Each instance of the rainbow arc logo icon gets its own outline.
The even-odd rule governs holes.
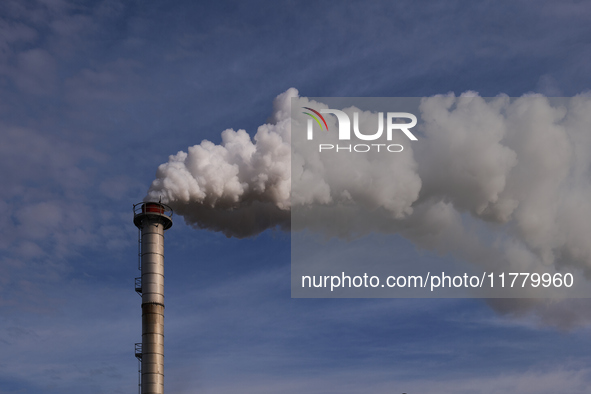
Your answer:
[[[317,122],[321,129],[322,131],[323,127],[318,118],[318,117],[322,120],[322,121],[328,132],[328,128],[327,123],[322,115],[317,111],[313,109],[308,107],[304,107],[304,109],[311,111],[318,116],[317,118],[315,115],[314,115],[308,112],[302,112],[305,114],[311,117]]]

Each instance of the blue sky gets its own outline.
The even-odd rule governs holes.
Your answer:
[[[590,90],[591,6],[579,1],[285,1],[279,2],[235,1],[203,2],[179,1],[5,1],[0,5],[0,210],[0,393],[128,393],[137,390],[137,366],[132,346],[141,340],[140,299],[132,287],[137,271],[137,231],[132,222],[132,204],[143,200],[158,166],[176,152],[207,139],[219,144],[221,130],[242,128],[251,134],[271,116],[273,98],[293,86],[304,96],[413,97],[472,90],[489,97],[502,93],[517,97],[529,92],[569,96]],[[290,234],[270,230],[254,238],[240,240],[189,227],[177,216],[173,228],[166,233],[166,391],[173,393],[410,393],[586,393],[591,382],[588,318],[591,308],[586,300],[575,301],[566,316],[544,315],[544,310],[510,308],[510,301],[403,299],[290,299]]]

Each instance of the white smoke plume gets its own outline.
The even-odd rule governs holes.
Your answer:
[[[166,202],[192,226],[222,232],[228,236],[243,237],[253,236],[269,228],[299,229],[300,223],[291,223],[291,208],[310,207],[309,211],[302,209],[306,227],[329,236],[350,237],[375,232],[398,233],[421,247],[441,253],[449,253],[484,267],[559,269],[565,267],[579,269],[587,275],[591,273],[591,99],[584,95],[562,100],[559,105],[540,95],[528,95],[514,100],[502,95],[488,101],[471,91],[457,97],[451,93],[422,99],[420,106],[419,140],[412,144],[403,136],[395,136],[405,148],[394,163],[381,154],[321,155],[316,151],[291,153],[291,125],[305,125],[306,115],[290,113],[291,99],[299,107],[329,108],[325,105],[301,96],[292,88],[275,98],[270,122],[259,127],[253,139],[243,130],[224,130],[220,146],[206,140],[173,156],[159,167],[146,199]],[[351,115],[354,110],[360,113],[360,122],[368,131],[376,127],[375,115],[352,107],[343,110]],[[330,134],[314,134],[315,143],[329,142]],[[337,128],[336,118],[327,115],[328,129]],[[347,223],[355,222],[354,231]]]
[[[241,238],[255,235],[267,229],[278,226],[285,230],[289,230],[291,177],[290,144],[289,94],[284,94],[276,100],[272,123],[260,126],[253,142],[245,130],[236,131],[229,129],[222,132],[222,143],[218,146],[207,140],[188,148],[188,152],[179,152],[169,158],[169,162],[161,165],[157,172],[157,179],[152,183],[146,200],[156,200],[160,198],[174,209],[175,213],[182,215],[187,223],[196,227],[222,232],[227,235]]]

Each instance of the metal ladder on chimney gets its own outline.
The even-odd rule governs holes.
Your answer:
[[[138,382],[138,394],[141,394],[141,370],[142,350],[142,343],[136,343],[135,346],[135,357],[137,358],[138,362],[138,375],[139,373]]]

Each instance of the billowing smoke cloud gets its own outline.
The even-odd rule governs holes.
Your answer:
[[[398,233],[421,247],[441,253],[450,253],[486,268],[546,269],[577,268],[591,275],[591,175],[591,98],[583,95],[556,102],[538,95],[529,95],[513,100],[505,96],[486,100],[471,91],[457,97],[452,94],[421,99],[419,110],[422,122],[416,127],[420,140],[410,144],[403,134],[393,137],[392,143],[404,144],[404,150],[393,162],[388,155],[373,153],[346,155],[322,155],[315,150],[299,150],[292,146],[291,125],[305,129],[306,115],[290,113],[291,99],[297,107],[329,108],[324,104],[300,97],[293,87],[276,98],[270,123],[260,126],[253,139],[243,130],[225,130],[220,145],[205,141],[173,156],[160,167],[145,199],[165,201],[191,225],[237,237],[249,237],[269,228],[298,229],[304,226],[327,236],[353,237],[373,232]],[[376,114],[352,107],[344,109],[353,120],[352,112],[359,112],[359,121],[365,131],[377,128]],[[315,133],[314,143],[333,142],[334,133]],[[336,117],[326,116],[329,130],[337,128]],[[291,209],[298,212],[302,222],[291,223]]]
[[[331,204],[347,201],[373,208],[385,208],[396,218],[401,219],[412,212],[412,203],[418,198],[421,182],[411,149],[400,156],[396,166],[383,155],[373,155],[349,157],[337,157],[327,161],[314,150],[297,151],[292,158],[290,102],[296,98],[295,105],[305,107],[328,108],[325,104],[314,102],[299,96],[297,90],[292,88],[276,98],[270,123],[259,127],[253,141],[244,130],[226,130],[221,133],[222,143],[218,146],[207,140],[169,157],[168,162],[161,165],[145,200],[161,200],[168,204],[192,226],[222,232],[228,236],[241,237],[253,236],[269,228],[290,229],[291,205],[302,207],[315,204]],[[360,126],[376,127],[375,114],[361,111]],[[297,114],[292,121],[304,124],[307,120],[303,114]],[[337,128],[336,119],[327,119],[330,128]],[[319,135],[318,141],[330,141],[331,135]],[[292,167],[297,181],[292,183]],[[351,113],[357,109],[352,107],[345,111]],[[393,142],[402,142],[397,135]],[[365,171],[370,177],[360,176]]]
[[[511,265],[523,268],[533,264],[547,266],[575,266],[591,274],[591,218],[591,153],[591,135],[588,130],[591,120],[591,99],[587,97],[575,97],[557,106],[552,106],[547,98],[539,96],[526,96],[512,102],[506,97],[500,97],[489,103],[477,96],[469,98],[458,98],[452,96],[430,98],[423,101],[421,109],[425,120],[425,142],[417,148],[420,167],[419,172],[424,183],[420,197],[425,201],[446,202],[459,212],[469,211],[473,218],[492,223],[488,228],[509,236],[503,246],[505,257]]]
[[[290,95],[297,94],[293,89],[277,98],[271,123],[260,126],[253,142],[245,130],[236,131],[229,129],[222,132],[222,143],[218,146],[207,140],[188,148],[188,152],[179,152],[158,168],[157,179],[152,183],[146,200],[156,200],[160,198],[171,206],[177,214],[182,215],[187,223],[199,228],[222,232],[228,236],[247,237],[277,226],[285,230],[289,229],[291,203],[290,198],[291,180],[289,99]]]

